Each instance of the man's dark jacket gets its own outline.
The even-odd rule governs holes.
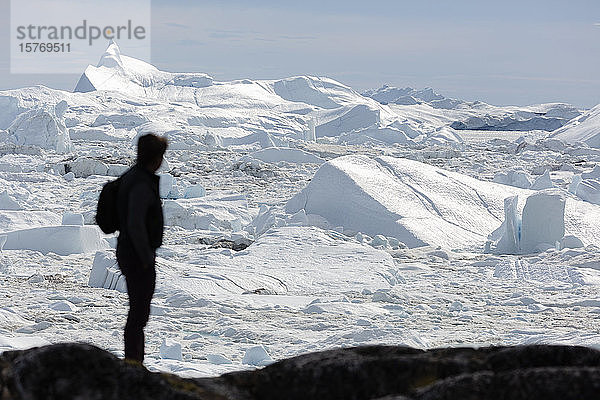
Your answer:
[[[162,245],[164,222],[161,203],[159,195],[159,176],[140,166],[136,165],[123,174],[117,199],[117,204],[119,216],[119,233],[117,248],[117,259],[127,260],[131,263],[147,266],[153,265],[155,260],[155,250]]]

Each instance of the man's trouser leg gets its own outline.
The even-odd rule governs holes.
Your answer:
[[[131,359],[143,362],[144,356],[144,330],[149,318],[151,300],[153,296],[155,287],[155,270],[154,265],[144,269],[139,265],[127,265],[127,267],[121,269],[125,272],[129,301],[129,311],[124,334],[125,358]]]

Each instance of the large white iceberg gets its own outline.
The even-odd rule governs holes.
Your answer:
[[[532,194],[527,199],[520,215],[518,207],[518,196],[513,196],[505,199],[505,219],[501,227],[490,235],[490,239],[494,241],[500,236],[493,251],[500,254],[527,254],[542,251],[548,248],[559,247],[567,242],[573,242],[573,237],[565,239],[565,212],[566,198],[562,192],[555,190],[546,190]]]
[[[536,192],[483,181],[412,160],[389,157],[372,158],[352,155],[338,158],[322,165],[308,185],[286,204],[287,213],[295,213],[302,209],[308,214],[322,215],[333,226],[341,226],[346,230],[363,232],[373,236],[379,234],[396,238],[410,247],[433,245],[454,249],[483,248],[489,234],[497,229],[504,220],[504,199],[513,196],[528,197]],[[596,242],[600,239],[600,226],[593,221],[600,217],[600,207],[577,200],[566,199],[565,220],[566,231],[575,235],[588,244]]]
[[[212,84],[212,78],[205,74],[180,73],[178,74],[161,71],[152,65],[137,59],[123,55],[115,42],[112,41],[96,66],[88,66],[76,85],[75,92],[88,92],[98,90],[110,90],[125,91],[133,95],[143,96],[152,93],[157,96],[167,96],[171,93],[186,88],[206,87]]]
[[[528,197],[525,205],[523,209],[522,220],[521,251],[525,253],[530,253],[538,249],[540,245],[544,245],[552,247],[564,237],[565,231],[564,215],[565,209],[565,199],[563,195],[557,192],[539,192]]]
[[[38,108],[34,108],[19,115],[12,123],[7,130],[9,140],[18,146],[36,146],[45,149],[53,150],[59,153],[67,153],[72,151],[72,145],[70,137],[64,121],[64,114],[67,108],[67,102],[63,100],[53,106],[42,106]]]
[[[106,249],[109,247],[108,243],[103,237],[101,232],[97,226],[61,225],[63,226],[50,226],[33,228],[14,231],[6,233],[7,239],[4,250],[23,250],[25,249],[38,251],[45,254],[50,253],[65,255],[94,252],[98,250]]]
[[[58,150],[69,149],[68,134],[75,140],[113,141],[134,139],[136,133],[150,130],[168,134],[171,149],[190,149],[237,146],[270,147],[289,147],[298,140],[314,141],[318,137],[335,137],[359,131],[358,138],[350,137],[346,142],[406,143],[405,136],[411,139],[435,136],[437,141],[460,141],[456,134],[442,136],[434,129],[441,127],[406,118],[396,113],[389,107],[358,93],[348,86],[329,78],[310,76],[299,76],[276,80],[240,80],[220,82],[203,73],[175,73],[162,71],[150,64],[122,54],[117,44],[112,42],[96,65],[88,66],[78,82],[74,93],[40,87],[26,88],[0,92],[0,142],[9,134],[1,131],[8,128],[19,115],[65,101],[69,106],[66,110],[64,124],[56,123],[59,132],[65,139]],[[55,148],[55,143],[43,142],[42,146]]]

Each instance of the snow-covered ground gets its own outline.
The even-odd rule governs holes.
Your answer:
[[[564,343],[600,346],[600,225],[600,152],[596,138],[600,132],[596,109],[582,112],[564,104],[500,107],[443,98],[431,90],[384,88],[362,94],[329,78],[295,77],[281,80],[217,82],[205,74],[171,74],[121,54],[116,44],[111,44],[97,66],[88,67],[73,93],[38,86],[0,92],[0,250],[0,351],[62,341],[87,341],[122,355],[122,333],[127,311],[125,288],[114,259],[115,237],[103,236],[93,224],[97,197],[103,184],[121,173],[133,162],[136,136],[150,131],[168,136],[171,144],[160,172],[166,227],[164,246],[158,252],[158,285],[146,334],[148,367],[196,377],[265,365],[274,360],[316,350],[373,343],[400,344],[424,348],[458,345]],[[554,123],[562,127],[549,133]]]

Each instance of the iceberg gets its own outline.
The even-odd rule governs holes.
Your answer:
[[[515,200],[511,200],[505,208],[505,199],[515,196],[526,198],[535,195],[535,191],[484,181],[408,159],[385,156],[375,158],[359,155],[351,155],[337,158],[322,165],[307,186],[287,202],[285,210],[292,215],[303,209],[306,214],[317,214],[326,219],[331,226],[341,226],[346,230],[365,233],[372,237],[380,234],[395,238],[409,247],[430,245],[453,249],[483,249],[490,233],[496,231],[505,219],[509,221],[511,238],[505,246],[509,249],[514,248],[517,242],[518,230],[517,208]],[[565,203],[565,228],[568,233],[577,236],[586,244],[594,243],[600,239],[600,226],[593,221],[600,216],[600,207],[579,200],[567,199]],[[524,239],[527,245],[537,241],[529,231]],[[556,238],[551,234],[545,240],[561,240],[564,234]],[[527,212],[525,220],[530,221],[533,215]]]
[[[575,143],[584,143],[593,148],[600,148],[600,103],[580,116],[571,120],[568,124],[554,131],[551,135],[552,138],[558,139],[566,143],[574,144]]]

